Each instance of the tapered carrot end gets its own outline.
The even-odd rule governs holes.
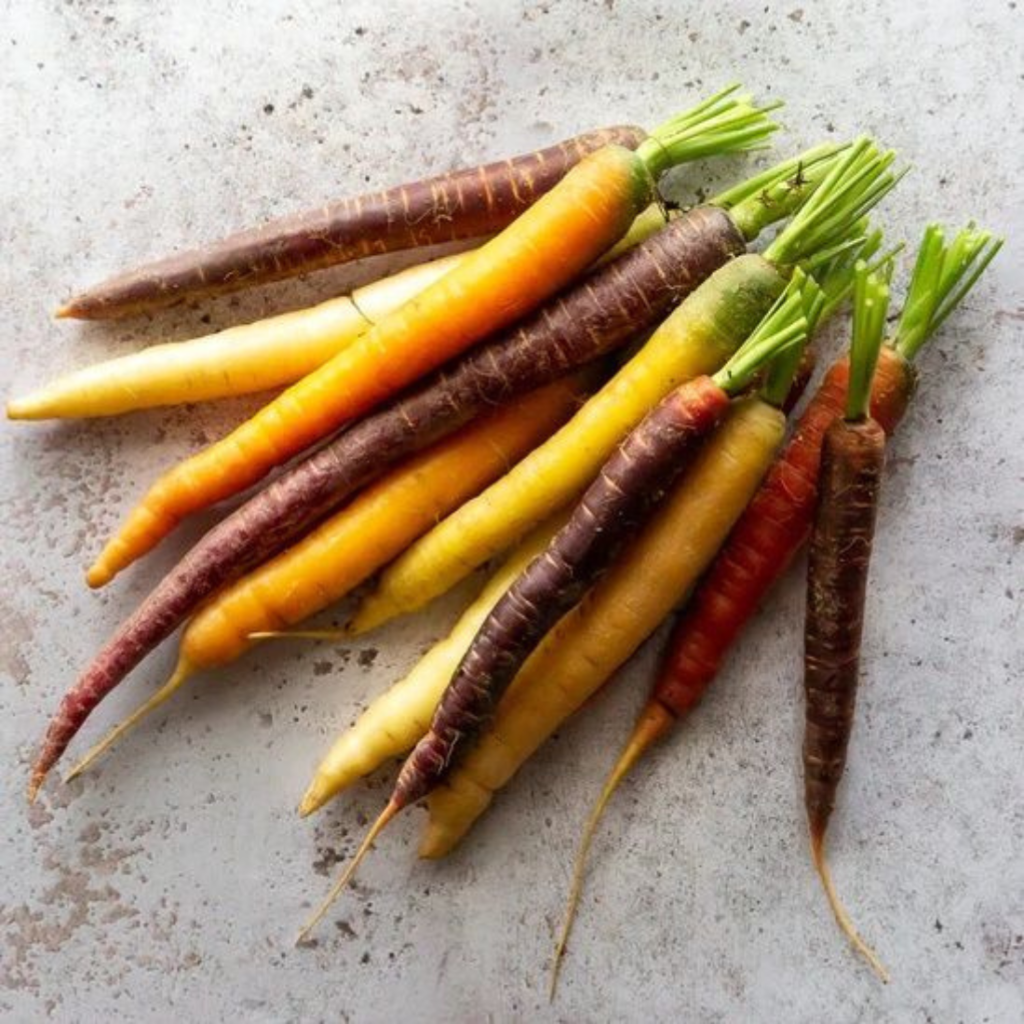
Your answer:
[[[88,570],[86,574],[86,583],[92,589],[97,589],[106,585],[111,582],[116,574],[111,568],[105,559],[101,555]]]
[[[300,803],[298,810],[300,817],[306,817],[318,810],[327,802],[331,794],[318,775],[310,784]]]
[[[553,956],[549,989],[549,1002],[554,1000],[561,967],[582,894],[586,866],[590,848],[606,806],[620,783],[643,754],[659,739],[671,729],[676,718],[659,700],[650,700],[642,711],[632,734],[606,781],[601,793],[591,812],[584,830],[574,864],[571,890],[568,898],[561,932]]]
[[[393,797],[370,829],[353,858],[341,876],[332,888],[325,899],[299,932],[295,944],[300,945],[322,919],[340,894],[348,885],[379,834],[404,806]]]
[[[55,319],[62,319],[75,318],[77,315],[74,300],[70,300],[69,302],[62,305],[55,311],[54,315]]]
[[[169,680],[154,695],[108,733],[100,742],[93,746],[65,777],[65,783],[69,782],[81,774],[121,737],[150,713],[164,703],[194,672],[194,667],[182,656]]]
[[[866,960],[880,980],[886,984],[890,981],[889,974],[874,951],[860,936],[835,891],[824,850],[825,842],[825,829],[812,824],[811,831],[811,848],[813,861],[838,925],[856,951]]]
[[[31,777],[27,787],[26,794],[27,802],[30,806],[35,803],[39,792],[46,778],[47,772],[34,768]]]
[[[6,415],[9,420],[29,420],[45,418],[47,414],[45,407],[46,403],[42,399],[41,392],[19,398],[13,399],[6,404]]]

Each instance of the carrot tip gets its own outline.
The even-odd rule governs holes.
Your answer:
[[[825,830],[812,827],[811,832],[812,858],[837,923],[839,927],[853,947],[868,963],[878,978],[885,984],[889,984],[890,976],[878,956],[870,946],[861,938],[839,898],[833,884],[824,851]]]
[[[296,946],[300,945],[326,914],[336,899],[349,883],[379,834],[404,805],[396,802],[393,798],[384,809],[367,833],[356,853],[338,880],[332,887],[327,896],[299,932],[295,942]]]
[[[88,570],[86,574],[86,583],[92,589],[98,589],[108,584],[114,578],[114,574],[101,563],[97,561]]]
[[[60,305],[54,314],[55,319],[60,319],[75,318],[76,314],[75,305],[71,302]]]

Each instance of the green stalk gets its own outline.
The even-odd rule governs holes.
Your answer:
[[[637,148],[636,153],[655,180],[673,165],[723,153],[748,150],[761,144],[779,126],[767,117],[768,113],[781,107],[780,101],[761,108],[754,106],[748,93],[736,93],[740,86],[735,83],[687,111],[672,118],[649,133],[648,138]]]
[[[797,211],[788,225],[767,248],[764,257],[779,266],[793,266],[815,253],[826,251],[847,240],[852,227],[895,186],[902,174],[893,175],[888,170],[895,157],[894,151],[880,152],[870,139],[860,138],[834,160],[824,180]]]
[[[867,264],[862,261],[855,267],[853,328],[850,350],[850,372],[845,413],[846,420],[853,422],[862,421],[868,414],[872,382],[885,333],[885,325],[889,299],[888,275],[891,271],[892,263],[887,264],[881,273],[869,271]]]
[[[927,226],[917,257],[903,311],[894,336],[893,347],[908,360],[912,360],[919,350],[972,288],[1002,246],[1004,240],[976,227],[972,221],[954,237],[952,243],[946,245],[944,228],[936,222]]]
[[[711,199],[709,203],[728,210],[737,227],[748,241],[755,239],[768,226],[793,214],[821,184],[837,161],[838,155],[850,145],[822,144],[770,168]]]
[[[785,289],[751,334],[729,360],[711,379],[728,394],[735,394],[745,388],[764,365],[794,351],[797,363],[810,331],[808,312],[815,316],[820,298],[820,289],[812,279],[797,268]]]

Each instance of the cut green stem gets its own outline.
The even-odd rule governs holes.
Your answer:
[[[797,211],[790,222],[765,251],[764,257],[777,265],[792,266],[816,253],[827,253],[839,243],[848,241],[851,228],[896,185],[903,172],[895,175],[888,171],[895,157],[894,151],[880,152],[875,144],[867,138],[860,138],[834,160],[823,181]]]
[[[993,237],[991,232],[978,228],[972,222],[958,232],[951,243],[946,244],[944,227],[936,222],[927,226],[915,264],[903,311],[896,330],[893,347],[908,360],[912,360],[920,348],[939,327],[971,289],[1002,246],[1004,239]]]
[[[823,182],[836,163],[840,153],[850,145],[822,144],[782,162],[714,197],[708,202],[729,211],[734,222],[748,241],[755,239],[769,226],[793,214]]]
[[[776,102],[762,108],[754,106],[749,95],[737,92],[741,86],[733,84],[687,111],[672,118],[650,132],[648,137],[635,151],[655,179],[674,165],[721,153],[747,150],[758,145],[780,127],[766,116],[783,104]]]
[[[853,326],[850,353],[850,374],[846,401],[845,418],[852,422],[863,420],[868,414],[872,382],[885,333],[885,325],[889,299],[888,274],[892,265],[888,262],[881,272],[871,272],[862,260],[855,268]]]
[[[807,312],[814,313],[820,298],[820,290],[813,280],[797,268],[785,289],[759,324],[730,359],[711,379],[728,394],[734,394],[746,387],[754,376],[767,363],[795,351],[796,362],[811,330]]]

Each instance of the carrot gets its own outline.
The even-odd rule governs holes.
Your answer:
[[[350,729],[341,734],[320,764],[300,806],[300,814],[307,815],[322,807],[328,800],[357,780],[371,773],[391,758],[405,755],[428,730],[432,715],[451,676],[489,612],[520,573],[545,548],[565,517],[558,517],[543,525],[521,544],[488,581],[478,597],[466,609],[450,633],[427,651],[408,674],[374,701]]]
[[[743,147],[761,139],[775,127],[743,99],[720,94],[690,112],[678,116],[656,130],[636,151],[609,145],[585,157],[562,180],[503,231],[414,298],[384,318],[308,376],[297,383],[224,438],[169,470],[153,485],[91,567],[87,577],[90,586],[101,586],[153,547],[184,518],[246,489],[273,469],[495,331],[510,325],[578,276],[629,229],[632,222],[656,197],[656,179],[669,167],[712,149]]]
[[[284,474],[205,535],[112,636],[63,699],[48,728],[33,771],[30,793],[34,792],[92,710],[155,646],[168,637],[207,596],[294,542],[360,488],[373,481],[396,462],[459,428],[481,411],[541,385],[617,347],[656,323],[715,269],[744,248],[746,231],[755,233],[777,213],[784,216],[814,188],[795,172],[799,159],[774,170],[781,181],[771,189],[771,204],[760,202],[764,174],[746,183],[749,197],[739,199],[730,214],[716,206],[696,207],[632,250],[600,268],[515,327],[463,356],[384,408],[368,416]],[[739,186],[722,199],[723,203],[744,192]]]
[[[87,753],[69,774],[69,779],[81,773],[116,740],[167,699],[197,671],[225,665],[248,650],[259,634],[299,622],[342,598],[451,509],[494,479],[571,414],[595,375],[593,369],[552,384],[480,419],[411,459],[372,486],[296,544],[216,594],[190,621],[182,636],[178,663],[167,684]]]
[[[868,413],[871,382],[883,338],[888,300],[887,280],[870,273],[863,264],[858,273],[845,417],[834,420],[823,437],[817,501],[809,544],[804,663],[806,718],[803,751],[805,794],[813,860],[839,926],[884,982],[889,978],[876,954],[860,937],[836,894],[824,854],[825,834],[844,767],[853,721],[868,572],[885,454],[885,431]]]
[[[70,373],[25,396],[7,403],[8,419],[95,417],[119,414],[145,408],[204,401],[257,392],[291,384],[316,369],[376,323],[464,260],[464,253],[415,266],[308,309],[294,311],[183,342],[162,344]]]
[[[816,494],[822,438],[830,424],[844,411],[850,371],[848,360],[841,360],[830,368],[797,424],[791,438],[691,598],[673,633],[650,697],[605,784],[586,825],[576,861],[572,893],[554,962],[556,975],[580,897],[586,857],[598,823],[612,794],[635,763],[698,703],[714,679],[727,652],[777,579],[782,575],[808,536]],[[890,436],[902,418],[917,384],[912,362],[923,345],[979,277],[1002,243],[968,227],[948,251],[941,244],[941,230],[930,227],[922,251],[930,251],[928,273],[914,273],[921,299],[909,298],[892,344],[882,347],[871,390],[871,414]]]
[[[502,552],[532,526],[578,495],[629,429],[674,386],[692,376],[714,371],[744,334],[727,328],[733,324],[728,311],[742,293],[758,304],[750,325],[763,315],[783,284],[780,275],[759,256],[748,256],[719,271],[715,283],[709,282],[669,318],[634,358],[557,433],[508,474],[424,536],[383,573],[377,587],[364,599],[349,623],[350,634],[357,635],[422,606],[452,587],[478,566]],[[821,189],[808,200],[813,218],[798,213],[791,226],[775,241],[767,254],[784,267],[826,245],[833,224],[830,211],[841,203],[839,222],[847,224],[859,218],[858,205],[846,203],[862,187],[883,189],[893,182],[885,174],[886,161],[863,141],[841,159],[824,165],[833,178],[823,204],[815,203]],[[777,209],[775,198],[759,189],[752,192],[756,210]],[[774,293],[765,289],[755,298],[749,290],[755,273],[776,284]],[[868,205],[880,196],[867,192]]]
[[[70,299],[57,313],[60,318],[105,319],[137,315],[187,299],[230,292],[375,255],[493,234],[506,227],[586,156],[610,144],[636,150],[647,134],[636,126],[616,126],[588,132],[535,152],[481,166],[462,169],[416,182],[329,203],[318,209],[273,220],[259,228],[237,233],[204,248],[188,251],[115,276]]]

